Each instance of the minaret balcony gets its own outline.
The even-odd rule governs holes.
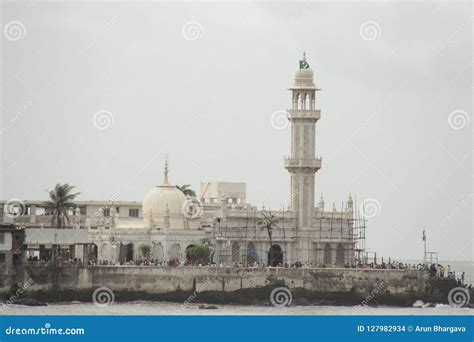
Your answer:
[[[321,111],[319,110],[312,110],[300,109],[296,110],[290,109],[287,111],[290,119],[309,119],[318,120],[320,119]]]
[[[284,164],[285,168],[289,169],[296,168],[305,168],[316,169],[316,170],[320,169],[322,164],[322,159],[320,158],[306,159],[299,159],[285,158],[284,160]]]

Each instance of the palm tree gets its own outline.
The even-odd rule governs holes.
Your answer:
[[[275,214],[274,214],[269,211],[268,214],[264,212],[262,213],[263,219],[261,223],[261,228],[265,228],[267,231],[269,239],[270,244],[269,259],[269,265],[273,265],[273,258],[274,256],[272,250],[273,243],[272,236],[274,227],[275,228],[279,228],[277,224],[278,223],[278,219],[277,219]]]
[[[189,184],[187,184],[180,186],[178,185],[176,186],[185,196],[195,198],[196,196],[196,192],[191,189]]]
[[[52,189],[49,193],[50,199],[51,200],[44,202],[45,208],[47,210],[52,214],[52,220],[51,224],[56,226],[57,228],[61,228],[66,226],[66,221],[69,225],[69,219],[68,212],[71,208],[75,208],[78,206],[72,202],[79,193],[71,193],[75,187],[68,184],[63,184],[57,183],[53,191]]]

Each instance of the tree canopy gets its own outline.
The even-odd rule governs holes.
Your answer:
[[[45,202],[44,201],[45,208],[52,216],[52,220],[51,222],[52,226],[56,226],[58,228],[62,228],[66,226],[66,223],[69,224],[69,213],[68,213],[71,208],[76,208],[77,206],[73,201],[77,195],[81,194],[72,192],[75,187],[68,184],[67,183],[63,184],[58,183],[53,190],[49,191],[50,200]]]

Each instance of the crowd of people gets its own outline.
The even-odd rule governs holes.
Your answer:
[[[429,268],[429,272],[432,277],[441,277],[441,278],[445,277],[445,275],[450,279],[455,280],[459,286],[465,286],[465,272],[462,272],[461,276],[458,279],[456,276],[456,271],[452,270],[450,265],[447,265],[447,268],[440,264],[433,263]]]
[[[132,260],[121,263],[117,263],[107,260],[89,260],[87,265],[109,265],[146,266],[195,266],[218,267],[237,267],[260,268],[272,267],[289,268],[319,268],[336,267],[336,264],[327,265],[323,263],[316,264],[314,263],[304,263],[297,261],[291,264],[287,263],[276,263],[274,262],[270,264],[254,261],[246,264],[240,262],[220,263],[202,261],[180,260],[176,258],[169,261],[158,261],[157,259],[149,258],[144,258],[136,260]],[[428,270],[427,266],[421,263],[417,264],[404,263],[394,261],[389,263],[365,263],[359,262],[350,264],[346,263],[343,268],[376,269],[411,269]]]
[[[297,261],[291,264],[285,263],[275,263],[267,264],[255,261],[244,264],[240,262],[220,263],[201,261],[192,261],[188,259],[181,261],[177,258],[172,259],[169,261],[161,261],[151,258],[144,258],[136,260],[132,260],[121,263],[113,262],[109,260],[101,260],[89,259],[86,265],[93,266],[114,266],[118,265],[135,266],[171,266],[175,267],[184,266],[215,267],[237,267],[260,268],[274,267],[287,268],[320,268],[335,267],[335,264],[327,265],[323,263],[316,264],[310,263],[304,263]],[[346,263],[343,268],[372,269],[401,269],[424,270],[429,272],[432,277],[446,277],[456,281],[459,286],[465,286],[465,272],[462,272],[461,276],[457,278],[454,270],[452,270],[449,264],[446,269],[442,264],[433,263],[429,266],[422,263],[414,264],[391,261],[387,263],[383,262],[379,263],[358,262],[350,264]],[[81,265],[83,262],[81,258],[72,257],[68,258],[62,256],[58,258],[58,265]],[[29,257],[27,261],[33,261],[46,263],[50,261],[49,259],[44,257],[40,259],[36,257]]]

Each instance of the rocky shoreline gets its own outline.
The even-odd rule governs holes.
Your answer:
[[[415,293],[393,294],[387,291],[382,291],[372,296],[365,296],[354,291],[350,292],[328,292],[309,291],[302,288],[292,288],[288,290],[291,295],[290,305],[309,306],[357,306],[355,305],[410,307],[418,301],[426,303],[448,304],[448,293],[455,285],[442,279],[432,279],[425,293]],[[142,291],[109,290],[114,302],[123,302],[146,301],[184,303],[227,305],[241,305],[264,306],[271,305],[270,298],[276,286],[267,286],[263,287],[249,288],[229,292],[219,291],[188,291],[178,290],[166,293],[153,293]],[[93,302],[102,299],[95,294],[96,288],[60,290],[42,290],[25,292],[23,296],[14,301],[14,304],[31,305],[43,305],[47,303],[79,302],[84,303]],[[3,293],[0,297],[4,303],[10,300],[11,293]],[[471,302],[467,306],[474,307],[471,295]],[[111,300],[109,297],[104,300]]]

